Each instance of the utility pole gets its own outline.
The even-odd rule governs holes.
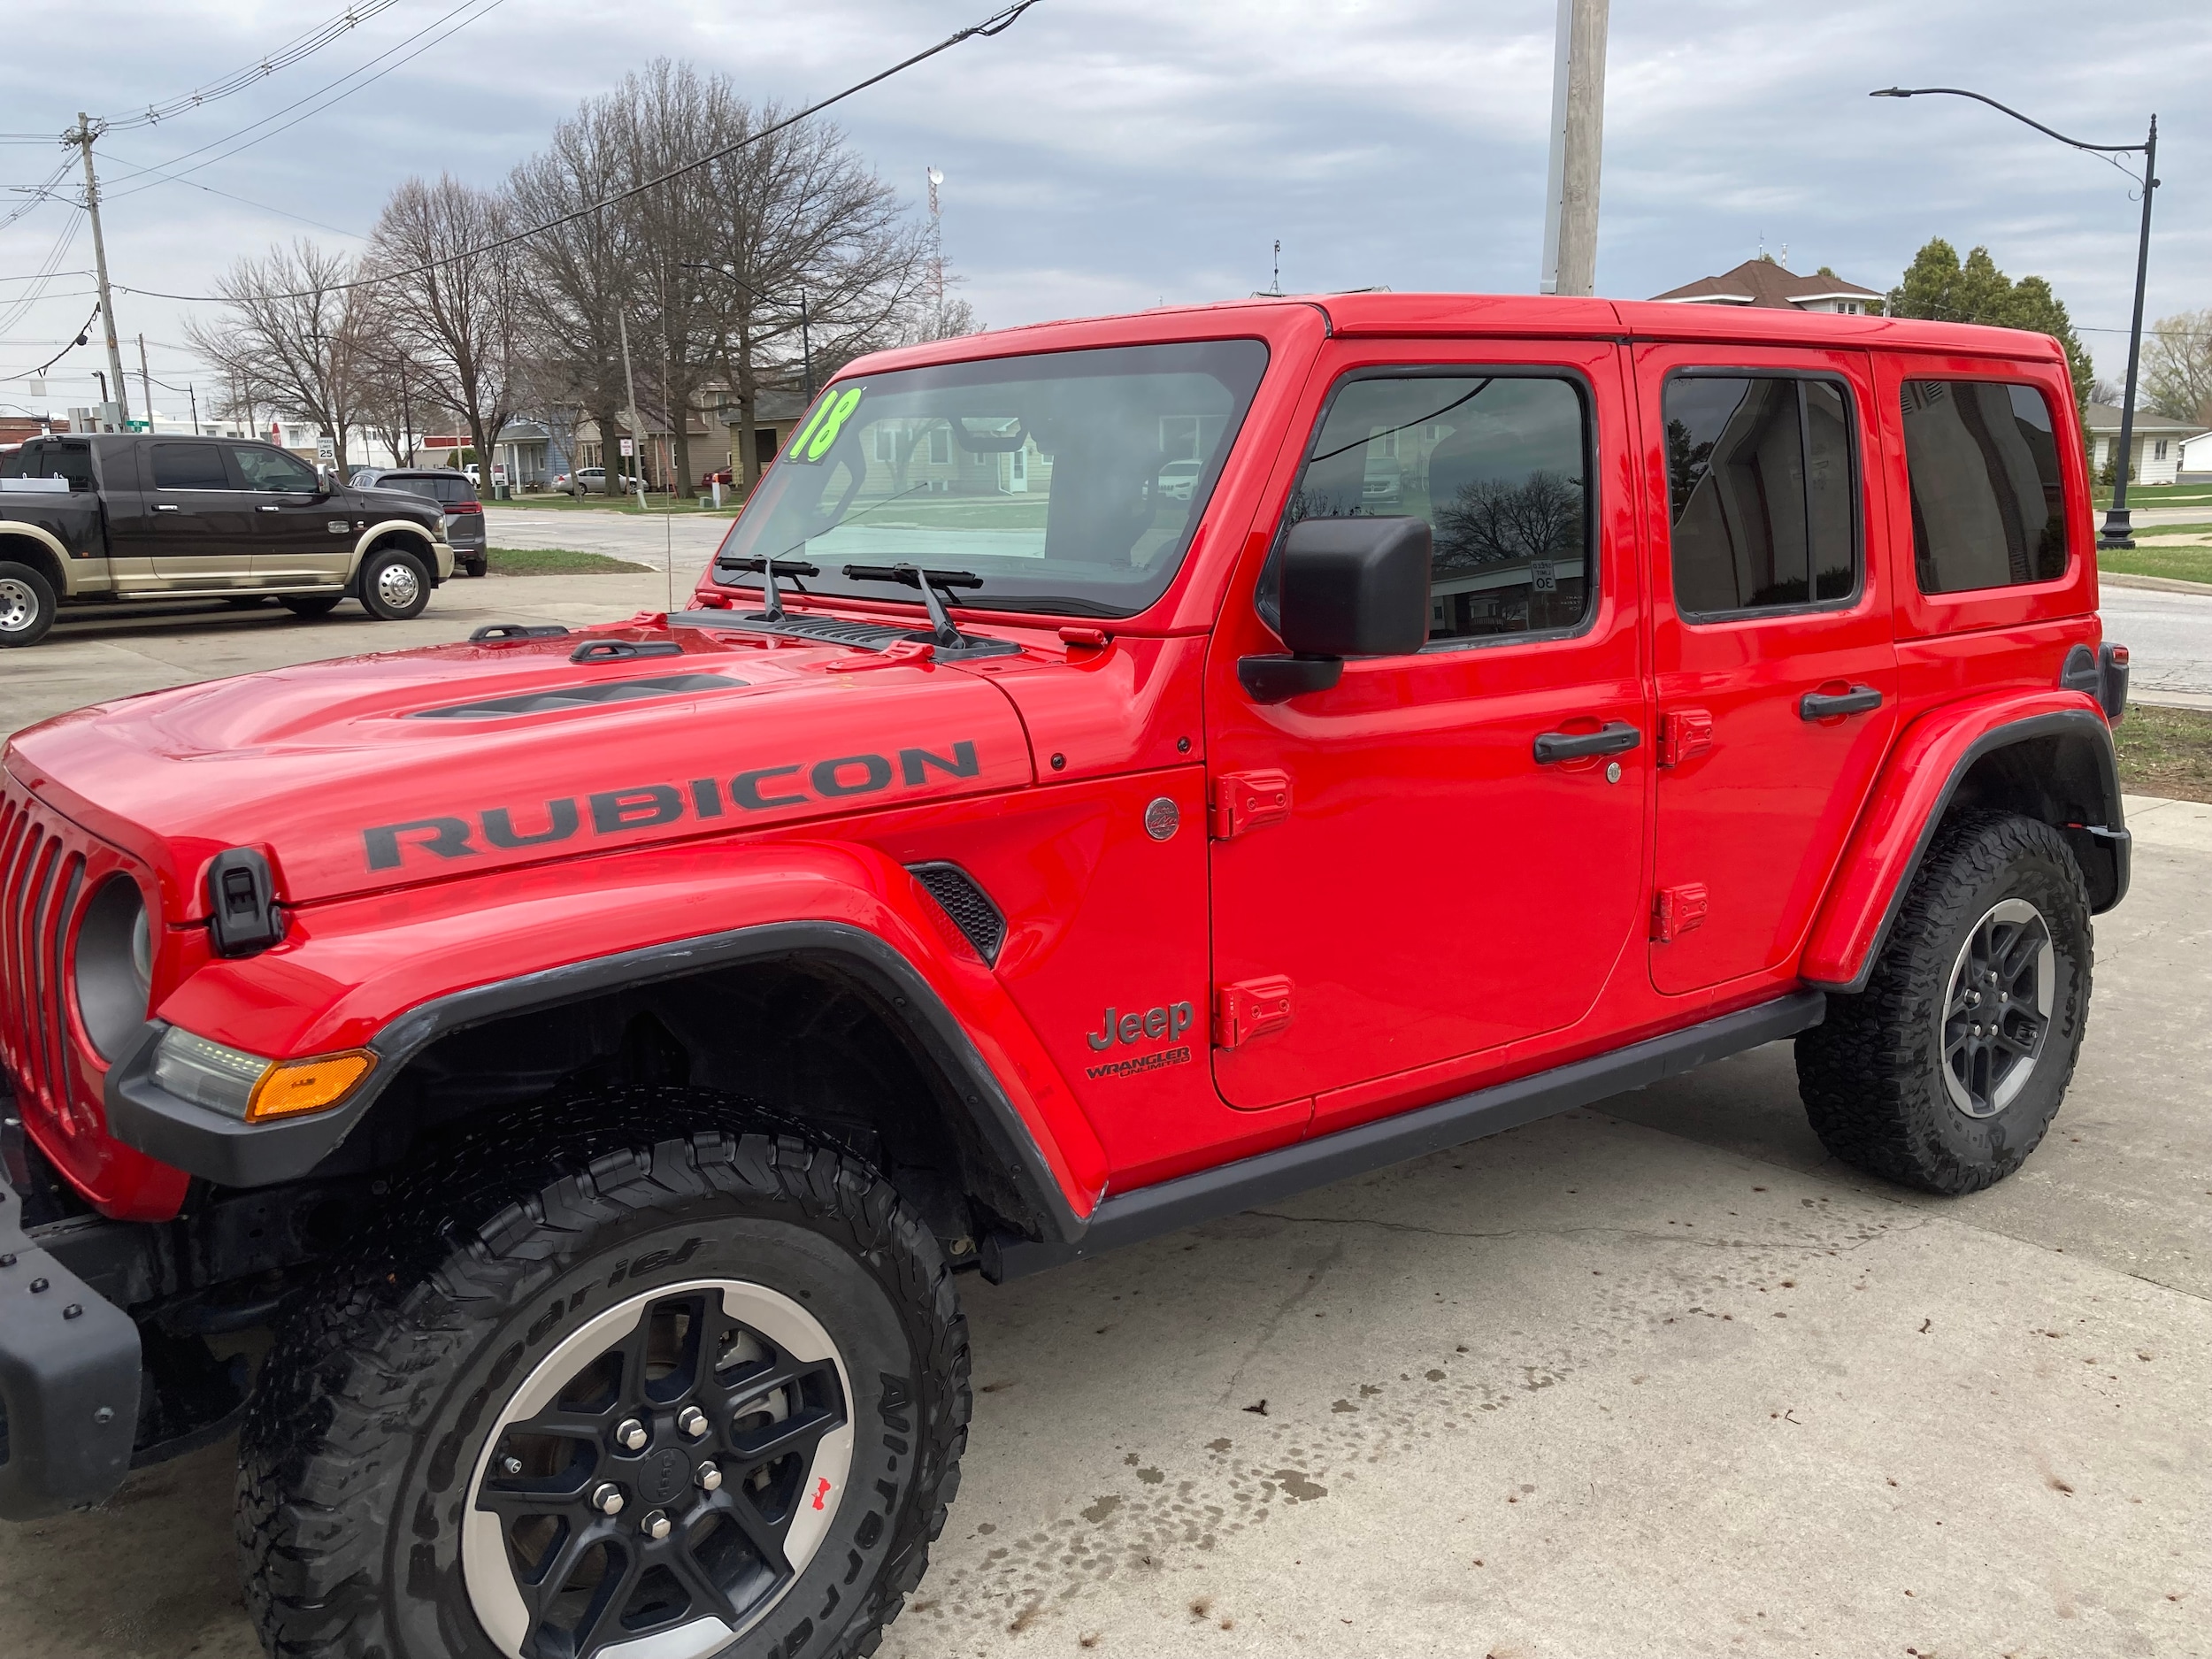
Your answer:
[[[77,129],[65,136],[65,142],[76,144],[81,150],[86,182],[86,204],[93,234],[97,288],[108,357],[120,421],[127,421],[128,413],[118,334],[110,285],[99,209],[99,196],[93,157],[93,144],[96,135],[86,113],[80,111]]]
[[[634,380],[626,327],[626,310],[618,310],[618,316],[620,343],[623,357],[628,417],[633,443],[633,460],[642,460],[638,452],[641,436],[641,420],[635,403]],[[639,491],[641,511],[645,508],[641,481]],[[603,467],[607,460],[603,442]]]
[[[1609,0],[1558,0],[1555,84],[1550,138],[1541,293],[1585,296],[1594,294],[1601,158],[1605,67]]]
[[[154,415],[154,402],[151,396],[150,373],[148,369],[144,334],[141,332],[136,337],[139,355],[141,358],[142,384],[148,429],[151,432]]]

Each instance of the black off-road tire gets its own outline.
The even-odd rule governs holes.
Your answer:
[[[296,617],[307,619],[319,618],[331,613],[342,600],[342,595],[280,595],[280,603]]]
[[[276,1659],[495,1659],[502,1652],[477,1617],[459,1557],[462,1518],[495,1419],[545,1356],[592,1317],[641,1291],[742,1272],[795,1298],[829,1331],[853,1377],[849,1417],[856,1432],[846,1494],[820,1546],[782,1596],[720,1653],[728,1659],[844,1659],[870,1654],[920,1578],[956,1491],[971,1407],[966,1325],[937,1239],[883,1178],[851,1154],[810,1141],[725,1095],[639,1087],[477,1127],[438,1164],[399,1185],[354,1263],[301,1296],[267,1359],[241,1435],[238,1529],[249,1611]],[[601,1125],[532,1149],[530,1125],[549,1119]]]
[[[2091,991],[2093,941],[2085,882],[2062,834],[2041,822],[2003,812],[1974,810],[1944,824],[1914,879],[1863,992],[1830,996],[1824,1022],[1795,1039],[1800,1091],[1813,1128],[1829,1152],[1846,1162],[1904,1186],[1949,1196],[1980,1191],[2015,1171],[2041,1141],[2064,1097],[2085,1033]],[[2053,959],[2050,1012],[2041,1048],[2016,1096],[1988,1116],[1974,1116],[1955,1103],[1945,1079],[1941,1023],[1962,949],[1993,907],[2007,900],[2025,900],[2046,923]]]
[[[29,565],[7,560],[0,560],[0,649],[35,645],[52,628],[59,609],[53,586],[42,572]]]

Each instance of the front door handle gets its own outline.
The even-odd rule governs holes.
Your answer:
[[[281,508],[278,505],[264,504],[257,507],[258,511],[268,513],[274,513],[281,511]]]
[[[173,513],[180,511],[180,506],[173,503],[157,503],[154,508],[155,512]]]
[[[1534,759],[1540,764],[1552,764],[1572,759],[1623,753],[1639,747],[1642,734],[1637,726],[1623,722],[1608,722],[1596,732],[1579,733],[1549,732],[1536,736],[1533,745]]]
[[[1883,693],[1875,687],[1855,684],[1847,692],[1837,694],[1807,693],[1800,700],[1799,710],[1801,719],[1809,722],[1867,712],[1879,707],[1883,701]]]

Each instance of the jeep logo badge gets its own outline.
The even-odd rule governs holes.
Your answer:
[[[690,1465],[684,1450],[672,1447],[664,1448],[647,1462],[640,1475],[640,1491],[648,1503],[656,1506],[667,1504],[683,1493],[688,1482]]]

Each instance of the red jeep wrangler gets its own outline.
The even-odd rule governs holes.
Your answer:
[[[50,721],[11,743],[0,813],[0,1049],[15,1093],[0,1236],[0,1511],[17,1517],[106,1497],[130,1468],[241,1428],[240,1522],[251,1610],[273,1653],[568,1659],[866,1654],[917,1581],[958,1482],[971,1370],[956,1275],[1018,1276],[1602,1098],[1788,1036],[1815,1128],[1840,1159],[1934,1193],[1970,1193],[2018,1168],[2059,1109],[2089,1007],[2092,916],[2120,902],[2130,869],[2109,726],[2124,706],[2125,652],[2101,641],[2088,482],[2064,360],[2047,338],[1960,326],[1586,301],[1381,295],[1226,305],[989,334],[863,359],[826,388],[680,612],[588,630],[495,626],[461,643],[162,691]]]

